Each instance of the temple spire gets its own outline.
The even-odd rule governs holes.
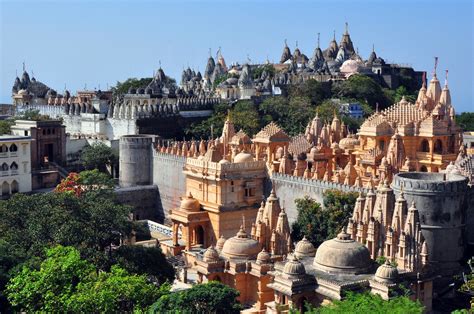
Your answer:
[[[435,56],[434,58],[435,60],[434,67],[434,71],[433,75],[436,77],[437,68],[438,62],[438,57]]]
[[[345,33],[347,36],[348,32],[348,22],[345,22]]]
[[[333,41],[337,40],[336,39],[336,32],[334,29],[333,34]]]
[[[317,48],[320,48],[320,34],[318,31],[317,42]]]
[[[445,73],[445,87],[448,87],[448,71],[446,68]]]

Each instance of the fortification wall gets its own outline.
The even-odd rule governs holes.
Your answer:
[[[334,189],[346,192],[362,192],[367,194],[368,190],[364,188],[359,188],[347,185],[331,182],[311,179],[307,179],[302,177],[297,177],[285,174],[273,173],[267,183],[267,191],[268,191],[272,182],[277,196],[280,198],[280,204],[285,207],[290,224],[297,219],[296,199],[303,198],[307,196],[322,204],[323,204],[323,192],[329,189]]]
[[[409,172],[397,174],[391,184],[397,198],[402,188],[408,204],[414,202],[419,213],[422,232],[428,246],[429,260],[443,274],[449,274],[461,268],[459,262],[463,256],[465,244],[464,239],[466,239],[464,231],[474,226],[466,226],[468,181],[466,177],[460,175],[436,173]]]
[[[157,186],[153,185],[146,186],[140,186],[124,188],[119,188],[115,191],[118,201],[123,204],[133,207],[134,217],[137,220],[148,219],[157,222],[162,223],[165,217],[163,211],[157,210],[159,201],[158,192]]]
[[[153,149],[152,175],[152,183],[157,186],[159,200],[157,206],[157,211],[164,213],[165,217],[168,217],[171,209],[179,207],[181,199],[179,198],[186,194],[186,190],[185,181],[186,177],[183,171],[186,161],[186,157],[172,155],[164,153],[157,152]]]
[[[119,183],[121,187],[132,187],[138,185],[148,185],[151,183],[151,179],[153,175],[153,171],[151,165],[152,137],[144,135],[129,135],[120,137],[119,169],[120,173],[119,178]]]

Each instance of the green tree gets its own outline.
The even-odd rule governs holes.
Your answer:
[[[312,106],[318,105],[325,100],[331,97],[331,90],[329,84],[320,82],[313,79],[310,79],[301,84],[291,86],[289,92],[291,98],[298,97],[304,97],[309,99]]]
[[[212,116],[203,121],[196,123],[191,124],[185,131],[186,136],[192,138],[198,139],[199,138],[209,138],[211,135],[211,127],[213,130],[214,136],[219,136],[222,132],[223,126],[228,112],[230,108],[226,103],[222,103],[215,106]]]
[[[234,106],[231,112],[231,119],[237,131],[238,130],[242,129],[250,136],[251,136],[257,133],[261,127],[259,114],[252,101],[238,101]]]
[[[10,119],[5,119],[7,120],[0,120],[0,135],[6,134],[10,134],[11,132],[11,126],[15,125],[14,124],[14,120]]]
[[[194,286],[190,289],[165,295],[160,298],[157,302],[150,307],[150,313],[197,313],[213,313],[217,314],[232,313],[239,313],[242,308],[241,304],[236,299],[239,295],[238,291],[223,284],[218,282],[208,282],[210,283],[201,284]]]
[[[57,246],[46,251],[46,257],[38,269],[24,267],[16,276],[12,278],[7,286],[8,299],[16,309],[24,311],[91,313],[105,312],[110,313],[145,309],[161,296],[167,292],[167,287],[159,288],[147,282],[145,276],[131,275],[126,271],[117,266],[113,266],[110,272],[98,272],[92,263],[82,259],[78,250],[72,247]]]
[[[305,236],[316,248],[323,242],[334,237],[348,224],[348,220],[352,214],[357,194],[353,193],[347,193],[336,190],[326,190],[323,195],[324,208],[314,200],[308,197],[296,200],[297,210],[298,213],[296,221],[292,224],[292,237],[296,242]]]
[[[35,109],[27,109],[20,114],[13,118],[16,120],[23,120],[42,121],[48,120],[51,118],[47,115],[44,115],[40,114],[40,111]]]
[[[463,130],[464,131],[474,131],[474,113],[472,112],[464,112],[456,116],[456,122]]]
[[[78,183],[82,186],[86,188],[87,190],[110,189],[114,188],[115,184],[114,180],[107,174],[99,171],[98,169],[88,170],[79,172],[79,178]]]
[[[175,271],[171,264],[168,263],[165,256],[159,247],[126,246],[121,246],[118,250],[114,251],[114,262],[131,273],[147,275],[152,281],[162,284],[166,282],[173,282],[175,275]]]
[[[112,166],[117,164],[118,160],[118,154],[110,147],[103,143],[98,142],[84,148],[81,154],[81,158],[83,162],[85,168],[90,170],[93,169],[97,169],[102,172],[107,172],[107,166]]]
[[[367,76],[359,74],[355,74],[357,75],[353,75],[346,80],[341,82],[333,83],[332,90],[333,96],[336,96],[340,98],[349,98],[367,102],[372,108],[375,108],[377,102],[379,104],[381,109],[391,105],[391,101],[387,98],[379,84],[371,78]]]
[[[266,71],[270,78],[273,78],[275,74],[276,71],[273,65],[271,64],[264,64],[266,65],[262,65],[252,70],[254,79],[260,79],[264,71]]]
[[[411,300],[406,296],[401,296],[393,298],[389,300],[383,300],[379,295],[367,293],[357,293],[349,292],[344,300],[334,300],[332,304],[315,308],[311,306],[307,306],[307,310],[306,313],[315,314],[342,314],[351,313],[356,314],[379,313],[409,314],[423,313],[423,307],[420,302]]]

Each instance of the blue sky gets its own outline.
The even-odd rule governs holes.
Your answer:
[[[338,42],[347,20],[352,40],[363,57],[367,58],[374,43],[376,52],[386,60],[413,65],[414,69],[432,72],[434,55],[439,57],[438,77],[444,81],[444,70],[449,68],[449,83],[456,111],[474,111],[473,96],[473,4],[470,0],[420,1],[252,1],[179,1],[160,2],[152,1],[0,1],[0,103],[11,103],[11,90],[16,70],[21,74],[23,60],[28,71],[33,71],[37,79],[61,92],[66,84],[69,90],[109,86],[127,78],[151,76],[161,61],[164,72],[179,80],[183,67],[190,66],[203,72],[210,47],[215,54],[219,45],[228,64],[233,61],[243,62],[249,57],[254,61],[279,60],[285,38],[293,51],[296,40],[303,53],[311,56],[316,44],[317,33],[321,32],[321,47],[326,48],[335,29]]]

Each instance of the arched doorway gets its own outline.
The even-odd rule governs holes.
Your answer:
[[[438,154],[442,154],[443,152],[443,145],[441,140],[439,139],[438,139],[435,141],[434,152]]]
[[[19,191],[19,185],[17,181],[15,180],[14,180],[11,185],[11,192],[12,194],[20,192]]]
[[[428,171],[426,166],[424,165],[423,164],[420,168],[420,172],[427,172]]]
[[[424,139],[421,143],[421,152],[429,152],[429,144],[428,140]]]
[[[308,300],[304,297],[302,297],[299,302],[299,309],[300,313],[305,313],[305,304],[307,301]]]
[[[9,186],[8,182],[4,181],[6,182],[3,182],[2,187],[2,195],[6,195],[10,194],[10,184]]]
[[[204,247],[204,230],[202,226],[198,225],[199,226],[196,226],[194,230],[195,234],[194,244],[197,245],[203,245]]]

